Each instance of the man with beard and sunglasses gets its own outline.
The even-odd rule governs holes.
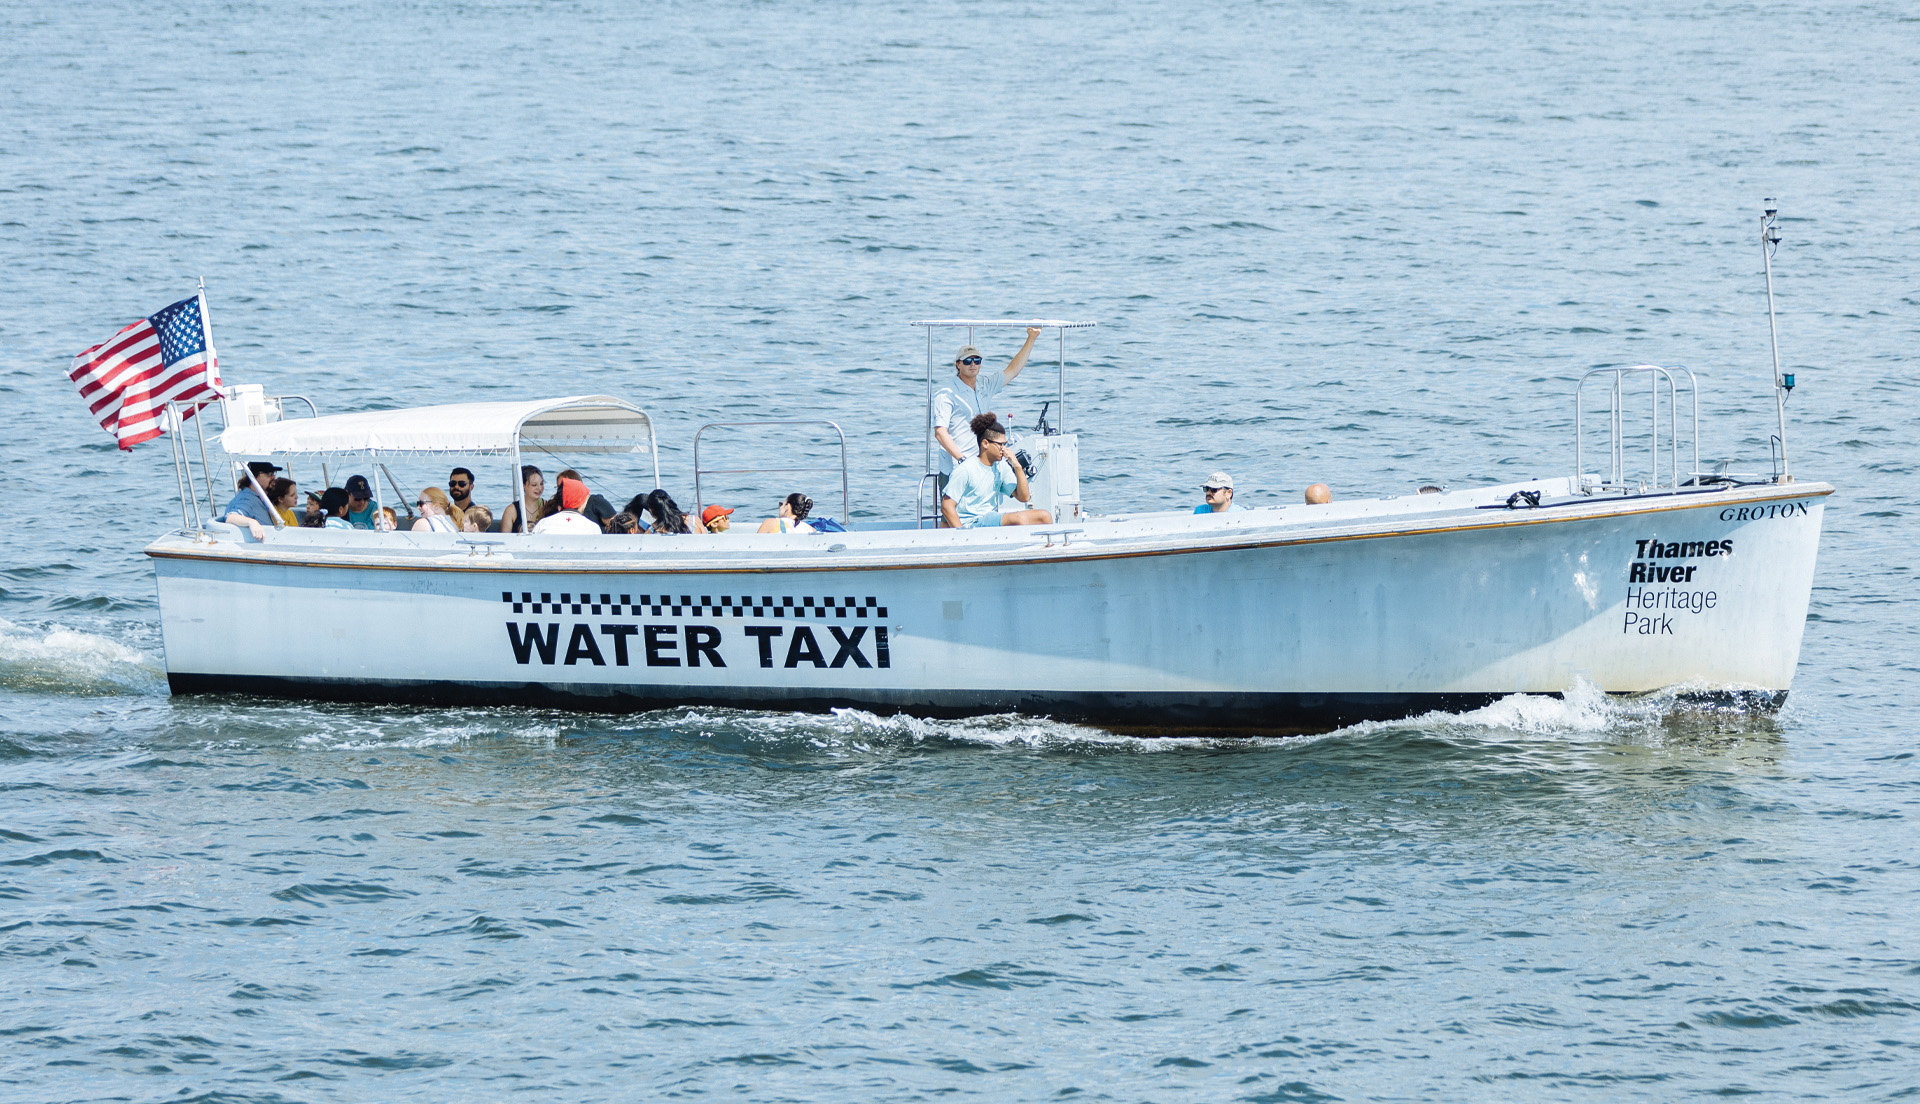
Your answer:
[[[464,467],[457,467],[451,470],[447,485],[447,493],[454,506],[463,514],[474,506],[471,497],[475,485],[473,473]]]

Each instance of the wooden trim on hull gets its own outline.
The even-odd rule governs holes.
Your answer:
[[[1366,721],[1397,721],[1432,712],[1464,712],[1509,696],[1504,693],[1416,693],[1324,692],[1227,693],[1027,691],[862,691],[851,694],[809,688],[676,686],[609,686],[597,684],[494,683],[236,676],[169,672],[173,694],[247,694],[295,699],[447,706],[509,706],[557,708],[583,712],[626,713],[678,707],[715,707],[824,713],[840,707],[941,719],[1012,712],[1098,726],[1116,732],[1144,736],[1285,736],[1322,733]],[[1774,711],[1786,702],[1787,690],[1699,692],[1680,695],[1682,701]]]

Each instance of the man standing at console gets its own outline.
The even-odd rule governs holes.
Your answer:
[[[937,501],[954,466],[975,457],[979,454],[978,440],[969,423],[979,415],[992,413],[987,404],[1018,376],[1025,366],[1041,330],[1037,327],[1027,327],[1025,343],[1001,373],[986,374],[982,372],[983,358],[979,349],[971,344],[961,346],[954,359],[955,376],[933,396],[932,419],[933,435],[941,450],[938,470],[941,476],[935,497]]]

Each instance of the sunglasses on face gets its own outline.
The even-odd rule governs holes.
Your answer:
[[[1202,489],[1208,494],[1220,493],[1229,489],[1227,487],[1207,486]]]
[[[467,481],[459,481],[450,481],[449,486],[453,488],[465,488],[471,486],[471,483]]]
[[[978,356],[974,356],[961,359],[956,361],[957,364],[972,366],[976,366],[983,363],[983,359]]]

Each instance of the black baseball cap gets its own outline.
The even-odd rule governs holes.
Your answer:
[[[255,476],[266,476],[284,470],[280,467],[263,461],[248,462],[248,470]]]
[[[344,487],[350,497],[358,497],[370,499],[373,497],[370,485],[365,476],[356,474],[349,477],[346,481]]]

